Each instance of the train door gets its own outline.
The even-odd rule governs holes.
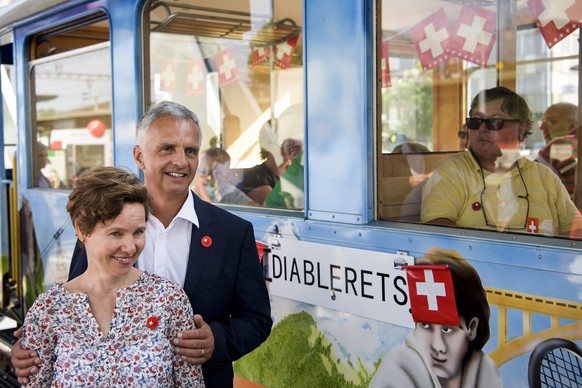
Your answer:
[[[16,380],[7,372],[10,366],[9,360],[6,356],[10,351],[8,345],[13,342],[11,333],[17,327],[19,318],[22,314],[22,307],[17,299],[15,299],[18,273],[17,268],[14,264],[18,257],[16,250],[18,236],[18,213],[17,184],[14,179],[14,175],[16,160],[16,102],[14,82],[13,49],[13,36],[10,32],[0,36],[0,87],[1,91],[0,118],[0,148],[3,152],[0,156],[0,272],[2,286],[0,292],[0,383],[9,386],[18,386]]]

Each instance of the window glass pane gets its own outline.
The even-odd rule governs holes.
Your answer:
[[[15,86],[14,66],[2,64],[0,67],[0,74],[3,90],[2,96],[3,106],[3,113],[4,137],[3,141],[4,147],[4,165],[6,169],[12,169],[13,159],[15,155],[17,138],[16,123]]]
[[[94,25],[67,32],[67,42],[71,42],[71,36],[83,36],[64,49],[47,50],[41,54],[37,44],[35,53],[43,58],[32,60],[30,65],[33,138],[37,140],[32,146],[34,164],[33,179],[33,186],[44,188],[73,188],[76,177],[87,168],[113,165],[111,117],[111,59],[109,42],[95,43],[104,39],[88,39],[83,31],[99,28],[105,29],[104,36],[108,36],[108,27],[105,22]],[[64,36],[56,34],[47,40],[52,40],[51,47],[58,47]],[[46,36],[38,36],[36,42],[47,41]]]
[[[303,184],[303,113],[302,2],[298,1],[268,1],[233,2],[180,1],[162,6],[157,2],[149,3],[150,32],[148,49],[150,54],[150,101],[172,100],[188,107],[199,117],[203,138],[198,172],[192,186],[199,196],[207,201],[248,206],[263,206],[293,209],[302,209],[304,205]]]
[[[394,0],[384,0],[379,4],[381,16],[381,40],[378,45],[381,80],[381,124],[379,128],[379,194],[378,213],[380,219],[430,223],[511,233],[534,233],[559,237],[580,238],[580,206],[582,199],[574,183],[577,172],[578,141],[579,29],[566,27],[558,33],[535,20],[540,18],[538,10],[523,0],[462,2],[445,2],[434,0],[413,0],[404,4]],[[472,120],[469,129],[464,125],[466,117],[481,119],[497,118],[507,120],[502,122]],[[569,24],[557,18],[551,26]],[[484,90],[503,86],[509,90],[497,89],[481,94]],[[476,95],[486,96],[474,101]]]

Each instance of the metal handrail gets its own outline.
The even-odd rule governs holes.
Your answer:
[[[12,161],[13,167],[13,182],[9,190],[9,210],[11,230],[10,236],[11,242],[11,264],[12,268],[10,281],[15,284],[15,288],[17,300],[21,300],[22,292],[20,278],[21,274],[20,261],[20,224],[18,207],[17,172],[16,157],[13,157]]]

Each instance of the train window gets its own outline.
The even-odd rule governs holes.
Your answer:
[[[198,115],[203,135],[203,140],[198,171],[193,187],[200,197],[208,201],[248,206],[261,206],[290,209],[304,208],[303,118],[302,0],[255,1],[249,2],[221,2],[192,0],[172,2],[155,1],[149,2],[149,43],[145,49],[149,54],[149,101],[172,100],[185,105]]]
[[[392,0],[382,0],[379,4],[378,79],[379,98],[378,111],[378,219],[434,224],[511,233],[534,233],[542,235],[578,239],[581,235],[582,190],[575,186],[576,175],[582,170],[578,164],[579,86],[579,23],[582,13],[573,7],[565,12],[548,12],[531,2],[516,0],[504,2],[482,1],[418,1],[418,7]]]
[[[112,84],[111,75],[111,57],[109,41],[109,25],[104,13],[100,13],[88,19],[37,34],[31,40],[29,55],[31,106],[32,113],[31,117],[32,139],[36,139],[32,146],[33,164],[32,187],[68,189],[73,187],[77,176],[87,168],[113,165],[113,156],[111,118]]]

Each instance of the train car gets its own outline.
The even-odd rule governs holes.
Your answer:
[[[96,166],[121,166],[140,174],[132,156],[137,121],[150,105],[166,99],[185,105],[199,116],[203,137],[198,174],[191,186],[197,195],[252,222],[271,299],[274,324],[269,339],[256,350],[235,362],[235,386],[301,387],[452,386],[581,386],[582,304],[581,165],[578,135],[581,88],[580,52],[581,2],[572,0],[350,0],[223,0],[22,0],[0,7],[2,118],[0,172],[2,178],[0,236],[2,372],[5,384],[15,384],[8,359],[14,336],[34,298],[57,282],[65,282],[76,238],[65,207],[70,190],[82,172]],[[440,312],[455,286],[452,321],[429,318],[421,312]],[[498,107],[484,90],[509,91],[521,98]],[[490,142],[494,163],[482,162],[478,142]],[[473,277],[458,278],[457,265],[467,268]],[[460,311],[467,300],[478,312]],[[435,268],[434,257],[452,259]]]

